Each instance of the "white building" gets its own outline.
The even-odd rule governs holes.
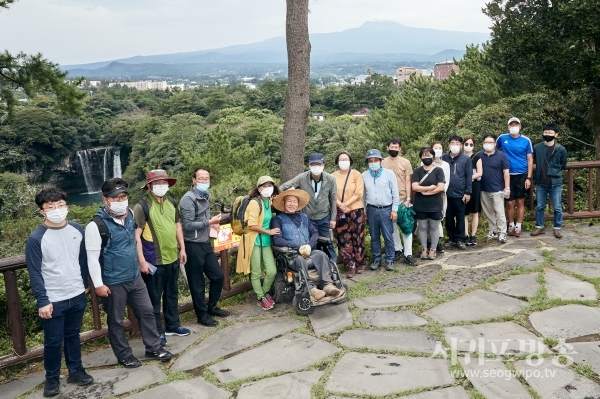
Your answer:
[[[117,82],[109,83],[109,88],[115,86],[119,85],[123,87],[127,87],[134,88],[141,91],[148,90],[167,90],[168,86],[166,81],[137,81],[133,82]]]
[[[370,75],[359,75],[352,79],[350,83],[356,85],[364,84],[369,76]]]

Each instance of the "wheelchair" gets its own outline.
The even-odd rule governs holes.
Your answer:
[[[294,311],[300,315],[310,315],[316,307],[322,306],[328,304],[339,304],[347,301],[348,295],[348,286],[342,282],[339,271],[335,263],[329,260],[333,283],[338,289],[343,290],[342,294],[334,298],[327,296],[319,301],[314,301],[310,295],[309,278],[319,288],[320,277],[310,258],[306,259],[308,266],[308,271],[301,269],[297,271],[293,262],[296,256],[300,256],[297,250],[286,247],[282,247],[272,246],[277,268],[277,273],[273,284],[269,293],[276,303],[291,301]],[[330,254],[326,244],[331,243],[330,238],[324,237],[319,237],[317,242],[316,249],[322,251],[330,258]]]

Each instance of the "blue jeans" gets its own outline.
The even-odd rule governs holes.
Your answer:
[[[50,319],[44,319],[40,318],[42,328],[44,332],[44,365],[46,372],[46,379],[53,378],[59,378],[61,365],[61,346],[64,341],[64,352],[66,365],[70,373],[76,372],[81,365],[81,347],[79,334],[81,328],[83,315],[87,304],[86,294],[83,293],[70,299],[52,303],[53,309],[52,314]]]
[[[371,240],[371,251],[373,255],[373,262],[379,262],[382,260],[380,234],[383,235],[385,247],[385,260],[387,264],[393,262],[395,251],[393,236],[393,223],[390,218],[390,214],[392,210],[392,205],[384,208],[375,208],[367,205],[367,220],[370,232]]]
[[[326,237],[331,239],[330,228],[330,217],[329,215],[319,220],[310,220],[313,225],[318,232],[319,236]],[[337,262],[337,255],[332,241],[327,245],[330,255],[329,259],[335,263]]]
[[[536,199],[537,203],[536,212],[536,228],[544,228],[544,221],[545,217],[544,213],[546,206],[548,193],[550,198],[554,212],[554,229],[560,229],[562,226],[563,217],[562,204],[562,185],[550,186],[544,186],[538,185],[536,188]]]

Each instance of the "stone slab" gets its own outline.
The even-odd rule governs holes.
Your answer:
[[[564,269],[583,276],[592,278],[596,278],[600,277],[600,263],[572,263],[558,262],[554,262],[553,265],[559,268]]]
[[[432,289],[435,294],[442,295],[454,294],[468,288],[481,284],[491,278],[499,276],[506,273],[511,270],[511,268],[503,265],[492,266],[477,268],[466,268],[451,270],[447,270],[438,283]]]
[[[191,330],[190,335],[181,337],[177,336],[167,336],[167,344],[164,348],[174,354],[178,354],[194,343],[197,340],[212,330],[209,328],[196,324],[183,326]],[[111,348],[107,348],[88,353],[82,356],[82,362],[84,367],[89,368],[113,365],[117,365],[118,362]],[[129,341],[131,347],[134,355],[139,359],[143,361],[145,358],[145,347],[141,339],[134,339]]]
[[[595,307],[591,307],[580,305],[571,304],[545,310],[540,312],[534,312],[529,317],[531,323],[535,329],[545,337],[560,338],[568,339],[583,336],[600,333],[600,309]]]
[[[222,357],[242,350],[256,344],[286,333],[302,325],[300,321],[295,320],[288,317],[281,317],[262,321],[244,323],[240,323],[226,328],[216,332],[191,349],[179,358],[170,369],[177,371],[194,369]]]
[[[330,334],[353,324],[353,319],[346,302],[339,304],[324,305],[317,307],[309,317],[312,326],[315,334],[319,336],[326,334]]]
[[[444,328],[444,332],[446,340],[452,347],[454,342],[458,351],[474,352],[478,352],[501,355],[529,353],[549,353],[548,349],[538,337],[523,327],[511,322],[502,322],[498,323],[487,323],[472,325],[467,325],[448,327]]]
[[[424,314],[441,323],[452,323],[460,321],[472,321],[503,316],[515,313],[527,305],[527,302],[508,297],[503,295],[482,290],[476,290],[463,296],[428,310]]]
[[[503,265],[511,267],[519,267],[527,269],[531,269],[536,267],[545,261],[545,258],[542,253],[542,250],[538,249],[533,250],[527,250],[522,252],[515,257],[508,260],[502,263]]]
[[[564,237],[561,239],[557,239],[553,236],[552,231],[547,228],[547,232],[544,236],[540,236],[539,239],[543,242],[549,246],[557,248],[567,248],[567,247],[584,245],[589,246],[596,246],[600,245],[600,238],[595,237],[583,236],[580,235],[576,236],[570,236],[568,237],[564,236],[566,230],[563,229],[562,233]]]
[[[45,381],[45,373],[41,372],[21,379],[16,380],[0,385],[0,399],[12,399],[21,395]]]
[[[518,399],[531,398],[527,391],[521,384],[516,377],[506,366],[501,360],[490,360],[484,361],[482,365],[477,359],[471,359],[468,361],[464,358],[458,358],[461,364],[466,376],[476,389],[486,398],[503,399]]]
[[[360,308],[370,309],[397,306],[404,306],[413,304],[419,302],[423,302],[428,299],[422,291],[407,291],[407,292],[365,297],[353,299],[354,305]]]
[[[469,399],[469,396],[462,386],[455,386],[453,387],[436,390],[419,393],[414,395],[404,396],[403,399]]]
[[[517,249],[528,249],[535,248],[543,246],[542,242],[534,238],[521,238],[517,239],[513,239],[509,240],[507,244],[502,244],[504,248]]]
[[[429,264],[413,268],[400,275],[397,275],[386,280],[371,284],[366,287],[371,290],[400,289],[418,287],[424,287],[431,284],[442,269],[442,267],[438,264]]]
[[[595,286],[588,282],[585,282],[575,278],[553,270],[546,270],[545,276],[548,298],[552,299],[575,300],[597,300],[597,292]]]
[[[542,399],[589,399],[600,398],[600,386],[592,381],[574,372],[566,367],[560,367],[553,364],[553,358],[546,358],[540,365],[534,366],[525,361],[520,361],[515,363],[515,369],[524,376],[528,384],[539,394]]]
[[[499,250],[489,250],[491,251],[474,252],[470,252],[453,255],[448,258],[446,262],[447,265],[459,266],[464,267],[472,267],[477,266],[481,264],[495,261],[503,259],[513,255],[512,253]]]
[[[323,374],[323,371],[308,371],[304,372],[294,373],[265,379],[255,382],[244,384],[238,392],[237,399],[301,399],[310,398],[312,386],[317,383]]]
[[[167,398],[190,399],[225,399],[231,397],[231,393],[225,390],[212,385],[202,378],[197,378],[193,379],[176,381],[141,392],[128,397],[131,399],[163,399]]]
[[[600,341],[593,342],[587,342],[571,343],[565,344],[566,348],[565,354],[571,357],[574,361],[576,363],[580,365],[589,365],[595,373],[600,375]],[[572,350],[568,350],[568,346],[572,346]]]
[[[556,251],[553,255],[557,260],[562,261],[573,261],[582,260],[596,262],[600,261],[600,251],[596,249],[584,250],[579,250],[575,249],[575,250],[560,251]],[[580,244],[585,244],[585,242],[581,242],[580,238]]]
[[[492,285],[491,288],[493,291],[508,295],[515,297],[522,297],[529,298],[535,296],[539,285],[537,281],[538,274],[535,273],[528,274],[516,275]]]
[[[420,317],[409,311],[398,311],[396,312],[380,310],[368,310],[363,312],[359,319],[360,322],[380,327],[394,327],[417,326],[422,326],[427,324],[427,320]]]
[[[225,383],[246,378],[267,375],[274,372],[286,372],[300,370],[341,350],[330,344],[308,335],[292,333],[273,340],[265,344],[229,358],[214,365],[209,368],[221,382]]]
[[[578,226],[576,227],[576,231],[582,234],[593,236],[599,236],[600,234],[600,225],[587,225],[585,226]]]
[[[348,330],[341,334],[338,340],[341,344],[347,347],[376,349],[377,350],[399,350],[411,352],[430,353],[434,353],[436,345],[437,339],[429,333],[419,330],[404,329],[400,330]]]
[[[454,379],[448,370],[449,362],[444,359],[435,359],[415,357],[384,355],[351,352],[344,355],[336,365],[325,387],[327,390],[346,394],[369,395],[382,396],[409,390],[422,388],[435,387],[452,384]]]
[[[94,377],[94,383],[84,387],[79,387],[75,384],[68,384],[66,378],[61,380],[60,395],[54,397],[57,399],[85,399],[89,398],[100,399],[108,398],[126,393],[158,382],[167,377],[158,365],[144,366],[134,369],[117,368],[113,369],[95,370],[88,370],[88,373]],[[28,396],[29,399],[39,399],[43,398],[43,391],[41,390]]]

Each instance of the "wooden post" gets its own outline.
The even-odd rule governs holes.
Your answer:
[[[91,305],[92,309],[93,319],[94,330],[98,331],[102,329],[102,325],[100,316],[99,301],[98,297],[95,293],[95,289],[93,283],[90,278],[88,285],[90,288]]]
[[[568,172],[568,184],[567,188],[568,192],[568,213],[573,215],[574,211],[574,169],[569,169]]]
[[[223,290],[228,291],[232,290],[231,289],[230,276],[229,269],[229,265],[228,250],[226,249],[221,251],[220,252],[221,268],[224,275],[224,277]]]
[[[25,355],[27,351],[22,320],[22,310],[18,290],[17,279],[15,270],[11,270],[4,272],[4,276],[9,318],[9,323],[13,344],[13,348],[16,354],[20,356]]]
[[[593,186],[593,174],[594,168],[589,167],[588,172],[588,211],[591,212],[594,210],[593,197],[594,197]]]

